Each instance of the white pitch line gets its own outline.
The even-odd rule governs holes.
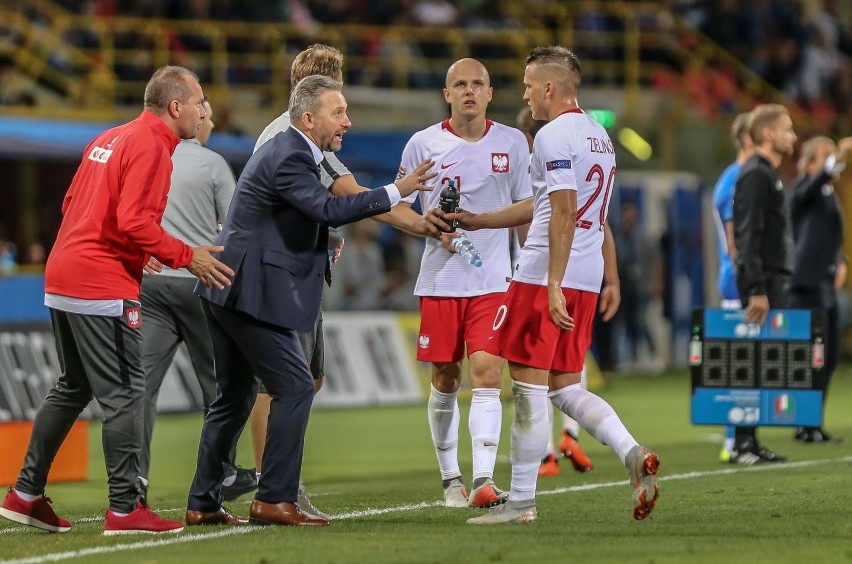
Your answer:
[[[207,533],[194,533],[133,543],[93,547],[72,551],[52,553],[12,560],[0,560],[0,564],[39,564],[95,555],[166,546],[246,534],[266,529],[266,527],[247,526],[229,528]],[[699,472],[691,472],[659,477],[658,481],[672,481],[749,472],[771,471],[820,465],[839,462],[844,463],[852,463],[852,456],[833,459],[825,459],[778,464],[749,466],[739,466],[727,469]],[[443,501],[433,501],[411,504],[349,512],[331,516],[333,520],[351,519],[397,512],[412,511],[442,506]],[[539,491],[537,495],[553,495],[591,490],[603,488],[624,486],[627,481],[617,481],[582,485]],[[27,527],[9,527],[0,529],[0,533],[15,532],[31,529]],[[94,521],[102,517],[89,517],[75,520],[76,523]],[[178,511],[178,508],[160,511]]]

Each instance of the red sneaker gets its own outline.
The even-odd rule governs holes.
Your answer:
[[[587,472],[591,471],[593,466],[591,461],[585,454],[577,441],[567,430],[563,430],[563,435],[559,445],[560,450],[566,458],[570,459],[575,470],[579,472]]]
[[[0,515],[14,522],[39,528],[51,532],[68,532],[71,528],[70,522],[57,516],[51,506],[52,500],[43,495],[32,501],[24,501],[13,488],[9,488],[0,508]]]
[[[542,460],[538,472],[538,476],[555,476],[560,474],[560,469],[558,464],[558,460],[555,454],[549,454],[544,458]]]
[[[135,510],[125,516],[118,516],[111,510],[107,510],[104,526],[104,535],[132,534],[143,533],[153,534],[164,533],[176,533],[182,531],[184,527],[183,522],[164,519],[155,513],[146,505],[139,501]]]

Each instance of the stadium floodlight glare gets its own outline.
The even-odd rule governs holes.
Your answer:
[[[652,146],[640,135],[635,130],[625,127],[619,130],[617,134],[617,139],[633,156],[642,161],[646,161],[651,158],[653,151]]]
[[[616,121],[615,113],[611,110],[607,109],[590,109],[585,112],[606,129],[614,126]]]

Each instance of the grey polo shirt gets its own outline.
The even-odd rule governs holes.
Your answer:
[[[205,244],[213,244],[218,234],[219,225],[226,217],[236,185],[233,173],[229,165],[221,155],[201,145],[196,139],[182,140],[177,146],[172,158],[173,169],[168,201],[161,224],[165,231],[193,247]],[[164,268],[160,275],[188,277],[194,277],[188,270]]]

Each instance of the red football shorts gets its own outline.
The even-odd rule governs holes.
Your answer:
[[[550,316],[547,287],[543,286],[513,281],[505,295],[504,304],[499,307],[493,323],[494,333],[486,350],[511,362],[540,369],[571,373],[582,372],[585,357],[591,343],[592,326],[599,294],[575,289],[562,288],[568,314],[573,318],[576,327],[571,331],[565,331],[557,327]]]
[[[425,362],[459,362],[464,356],[466,346],[468,355],[480,350],[484,350],[492,333],[492,324],[495,313],[503,301],[505,293],[499,292],[473,297],[445,297],[421,296],[420,301],[421,324],[418,341],[417,360]]]

